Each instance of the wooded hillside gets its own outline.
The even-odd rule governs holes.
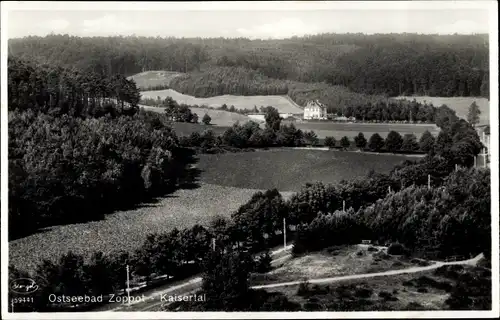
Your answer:
[[[9,40],[9,51],[11,55],[34,58],[41,62],[52,63],[107,74],[119,73],[127,76],[147,70],[162,70],[184,72],[197,71],[212,66],[242,68],[255,71],[264,77],[314,83],[325,82],[336,85],[343,85],[357,92],[393,96],[404,95],[459,96],[489,96],[488,35],[452,35],[448,36],[405,34],[380,34],[374,35],[352,34],[323,34],[314,36],[276,40],[225,39],[221,38],[205,39],[197,38],[189,39],[141,37],[102,37],[84,38],[65,35],[52,35],[44,37],[29,37]],[[265,94],[268,89],[265,85],[261,94]],[[238,85],[247,83],[245,77]]]

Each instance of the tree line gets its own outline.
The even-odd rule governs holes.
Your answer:
[[[390,131],[385,140],[376,132],[367,140],[361,131],[352,142],[346,135],[338,141],[333,137],[326,137],[323,143],[326,147],[347,149],[354,147],[365,151],[407,153],[422,153],[445,156],[457,164],[469,166],[474,162],[474,157],[480,152],[483,147],[476,132],[471,124],[464,120],[457,117],[456,112],[445,105],[434,110],[434,118],[441,130],[436,138],[429,131],[425,131],[418,142],[415,134],[407,134],[403,136],[395,131]],[[193,148],[201,152],[210,153],[222,152],[226,150],[238,150],[250,148],[287,147],[316,146],[321,142],[314,131],[304,131],[297,129],[293,123],[283,124],[278,111],[272,107],[260,108],[265,115],[265,128],[253,121],[243,124],[236,123],[218,136],[211,130],[206,130],[202,133],[194,132],[187,136],[181,136],[178,143],[184,147]],[[196,114],[192,114],[188,105],[180,105],[168,96],[161,104],[170,120],[174,117],[180,122],[193,122],[192,119],[199,119]],[[206,113],[202,120],[204,124],[209,124],[211,120]]]
[[[106,77],[93,72],[84,72],[52,66],[47,64],[36,64],[16,58],[8,58],[8,86],[9,110],[15,110],[24,111],[28,110],[56,115],[68,114],[74,117],[84,117],[88,116],[99,117],[109,113],[115,116],[122,114],[132,115],[138,111],[137,105],[140,98],[140,94],[133,81],[127,79],[121,75]]]
[[[88,79],[96,74],[72,72],[64,69],[32,65],[10,59],[8,68],[9,110],[9,236],[14,238],[34,232],[40,228],[60,223],[78,222],[101,218],[103,214],[138,203],[150,197],[170,191],[184,181],[189,181],[188,166],[192,159],[192,151],[181,148],[177,136],[170,126],[167,116],[141,111],[137,108],[138,92],[133,83],[119,76],[110,79],[102,77],[94,81]]]
[[[294,248],[295,253],[318,250],[332,245],[360,243],[364,238],[383,244],[396,242],[403,244],[413,252],[417,251],[429,256],[435,255],[436,259],[457,255],[468,257],[482,252],[489,254],[491,234],[490,225],[490,183],[489,170],[461,169],[443,178],[443,182],[433,181],[430,189],[420,183],[401,189],[389,180],[387,184],[392,187],[391,191],[385,190],[385,195],[371,205],[359,206],[346,197],[346,206],[355,205],[344,211],[326,207],[320,208],[317,214],[311,214],[312,219],[309,224],[299,227]],[[342,194],[329,188],[326,198],[343,199]]]
[[[370,94],[385,94],[389,96],[412,95],[439,96],[451,97],[456,96],[476,96],[489,97],[489,59],[488,46],[483,43],[472,44],[468,43],[458,46],[441,44],[437,46],[407,42],[388,41],[383,43],[371,46],[366,46],[342,56],[336,60],[336,70],[330,76],[328,82],[332,84],[343,85],[354,91]]]
[[[449,36],[404,34],[378,34],[374,35],[352,34],[323,34],[315,36],[297,37],[280,40],[258,40],[213,38],[209,39],[195,38],[188,39],[141,37],[77,37],[66,35],[51,35],[44,37],[29,37],[9,40],[10,55],[38,59],[42,62],[57,63],[64,67],[75,67],[100,73],[129,75],[148,70],[162,70],[189,72],[211,67],[216,67],[251,70],[267,78],[313,83],[326,82],[347,87],[357,92],[371,94],[382,94],[390,96],[406,95],[457,96],[489,96],[489,68],[488,55],[489,47],[487,35],[453,35]],[[241,88],[240,95],[248,89]],[[243,80],[240,85],[248,81]]]
[[[78,69],[83,71],[97,73],[108,77],[117,74],[129,76],[142,72],[152,70],[163,70],[185,72],[199,69],[202,63],[209,59],[207,51],[203,46],[185,41],[173,39],[162,39],[130,36],[124,37],[84,37],[72,36],[67,35],[48,35],[44,37],[35,36],[13,39],[9,39],[9,55],[61,67]]]

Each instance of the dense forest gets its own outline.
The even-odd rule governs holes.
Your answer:
[[[27,234],[49,225],[100,218],[104,214],[118,208],[135,204],[155,195],[167,192],[178,185],[186,172],[189,156],[179,148],[177,137],[171,128],[165,115],[143,112],[137,107],[138,91],[134,83],[119,75],[108,78],[99,75],[28,63],[14,59],[9,59],[8,71],[9,113],[8,127],[9,139],[9,236],[13,238]]]
[[[127,76],[147,70],[162,70],[182,72],[205,70],[210,67],[239,68],[254,72],[266,78],[312,83],[325,83],[344,86],[356,92],[392,96],[407,95],[456,96],[489,96],[489,64],[488,57],[489,47],[487,35],[452,35],[448,36],[405,34],[378,34],[374,35],[352,34],[322,34],[317,36],[297,37],[281,40],[259,40],[214,38],[210,39],[194,38],[190,39],[141,37],[102,37],[84,38],[65,35],[52,35],[44,37],[29,37],[9,40],[9,54],[53,64],[106,74],[121,74]],[[238,94],[246,94],[244,87],[248,87],[249,78],[243,77],[236,83],[242,87]],[[270,94],[266,84],[258,94]],[[274,91],[283,91],[279,85]]]

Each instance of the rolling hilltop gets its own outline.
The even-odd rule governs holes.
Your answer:
[[[187,73],[196,72],[205,72],[213,67],[231,71],[238,70],[239,78],[232,88],[218,89],[217,93],[208,90],[204,93],[182,92],[202,96],[228,94],[250,95],[287,94],[287,86],[275,79],[315,84],[310,90],[317,89],[316,84],[321,83],[343,86],[355,92],[373,95],[396,96],[402,95],[457,96],[488,96],[489,87],[488,80],[488,35],[456,35],[448,36],[405,34],[323,34],[314,36],[292,38],[283,40],[215,39],[188,39],[141,37],[100,37],[84,38],[65,35],[52,35],[44,37],[29,37],[9,40],[10,54],[20,57],[34,59],[40,62],[60,65],[109,75],[118,73],[127,76],[150,70],[162,70]],[[189,80],[185,79],[175,85],[187,88],[200,85],[211,87],[211,78],[195,76]],[[269,92],[269,83],[276,87],[273,93]]]

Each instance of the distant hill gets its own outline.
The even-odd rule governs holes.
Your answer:
[[[457,35],[377,34],[373,35],[355,34],[322,34],[279,40],[260,40],[215,38],[211,39],[193,38],[189,39],[141,37],[77,37],[65,35],[51,35],[44,37],[27,37],[20,39],[9,39],[9,54],[52,64],[112,75],[116,73],[129,76],[148,70],[164,70],[187,73],[203,71],[213,67],[241,68],[255,72],[265,78],[311,83],[326,83],[345,87],[355,92],[373,95],[397,96],[402,95],[422,95],[449,97],[458,96],[478,96],[487,97],[489,93],[489,46],[487,34]],[[243,83],[233,83],[241,96],[245,89]]]

